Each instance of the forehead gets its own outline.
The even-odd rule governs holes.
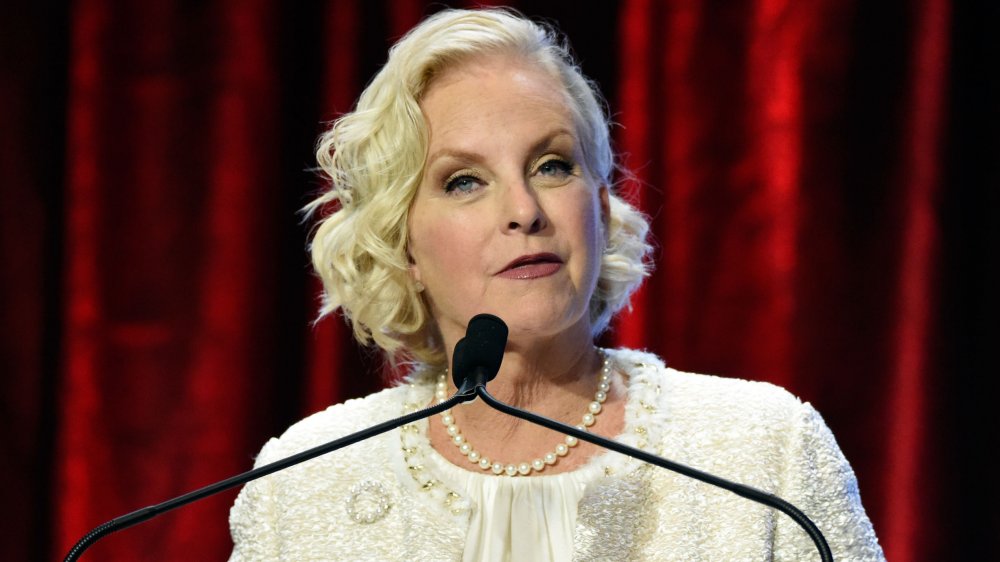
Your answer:
[[[421,98],[420,106],[433,132],[440,133],[466,128],[470,121],[494,118],[501,120],[513,113],[531,113],[541,120],[572,128],[573,121],[570,98],[560,78],[537,62],[513,55],[490,55],[471,58],[447,68],[434,78]],[[432,139],[441,136],[432,134]]]

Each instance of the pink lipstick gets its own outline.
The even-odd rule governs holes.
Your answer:
[[[550,253],[541,253],[522,256],[514,260],[505,266],[496,276],[509,279],[532,279],[544,277],[554,274],[562,268],[563,262],[557,255]]]

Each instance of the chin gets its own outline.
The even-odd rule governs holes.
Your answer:
[[[537,303],[526,303],[517,310],[507,310],[494,314],[504,320],[509,327],[509,340],[549,338],[563,333],[579,329],[589,335],[589,329],[582,329],[581,322],[589,322],[589,312],[587,307],[575,307],[571,309],[556,307],[552,309],[550,301],[548,307]]]

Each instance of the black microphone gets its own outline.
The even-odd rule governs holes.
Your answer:
[[[495,378],[501,365],[508,335],[508,327],[500,318],[489,314],[480,314],[473,317],[468,323],[466,336],[457,342],[454,350],[452,370],[454,383],[459,390],[459,395],[473,391],[477,386],[484,385]]]
[[[456,386],[474,394],[470,400],[476,396],[495,409],[547,428],[675,472],[724,489],[743,497],[783,512],[805,530],[815,544],[823,562],[833,562],[833,557],[826,539],[816,525],[800,510],[792,504],[775,495],[749,486],[734,482],[652,454],[533,413],[509,405],[494,398],[486,389],[486,382],[495,378],[502,360],[508,332],[506,325],[496,316],[483,314],[475,317],[470,321],[466,337],[456,345],[453,363],[453,375]]]

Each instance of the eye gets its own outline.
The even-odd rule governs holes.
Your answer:
[[[564,177],[573,174],[573,165],[567,161],[557,158],[551,158],[538,166],[537,173],[543,176],[558,177]]]
[[[483,182],[479,177],[466,173],[459,173],[451,176],[445,181],[444,189],[447,194],[454,194],[469,193],[482,186]]]

